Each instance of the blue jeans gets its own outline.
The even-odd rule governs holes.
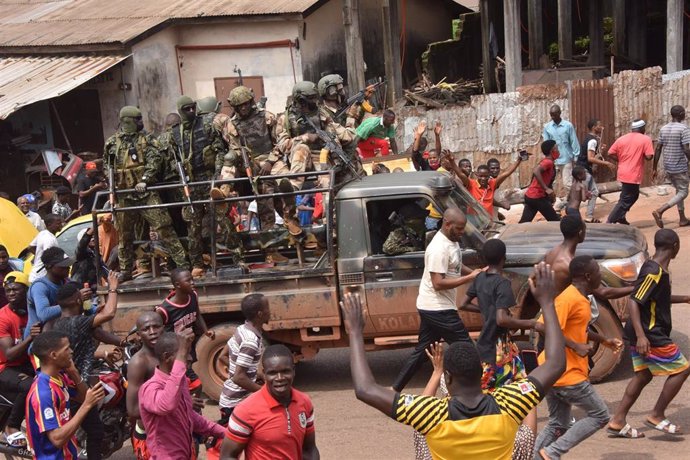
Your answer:
[[[591,197],[587,205],[586,218],[591,220],[594,216],[594,212],[597,198],[599,196],[599,192],[595,181],[592,175],[588,172],[586,176],[585,185],[586,183],[587,189],[591,194]]]
[[[539,450],[544,448],[548,456],[553,459],[559,459],[564,454],[603,427],[609,422],[609,413],[606,405],[596,392],[588,380],[578,384],[568,386],[554,387],[547,393],[546,398],[549,410],[549,420],[546,426],[539,434],[535,443],[534,458],[540,460]],[[571,427],[571,406],[579,407],[586,412],[587,416],[577,421]]]

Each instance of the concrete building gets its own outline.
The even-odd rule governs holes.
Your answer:
[[[267,109],[281,113],[294,83],[305,79],[317,80],[325,73],[337,72],[347,75],[343,8],[353,0],[283,0],[267,1],[161,0],[146,2],[135,0],[65,0],[18,3],[0,0],[0,160],[0,182],[15,195],[47,183],[45,176],[39,184],[30,184],[22,170],[43,149],[58,148],[73,152],[100,152],[105,139],[117,129],[119,108],[124,105],[138,105],[142,110],[147,131],[159,133],[167,113],[176,111],[175,101],[182,94],[197,98],[215,95],[224,104],[229,91],[238,84],[239,71],[258,96],[268,96]],[[428,42],[450,38],[451,19],[471,10],[462,5],[477,2],[448,0],[412,0],[397,14],[407,33],[403,72],[409,80],[416,75],[415,62]],[[380,0],[358,0],[367,78],[385,75]],[[33,156],[13,163],[3,160],[18,151],[33,152]]]

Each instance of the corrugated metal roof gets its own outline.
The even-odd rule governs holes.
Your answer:
[[[59,96],[73,89],[127,58],[127,55],[109,55],[105,56],[32,56],[0,58],[0,119],[4,119],[12,113],[24,106],[43,100]]]
[[[247,0],[195,0],[160,0],[152,1],[130,0],[62,0],[52,1],[0,0],[0,47],[60,46],[114,43],[124,43],[169,20],[214,17],[302,13],[316,4],[319,0],[273,0],[269,1]]]

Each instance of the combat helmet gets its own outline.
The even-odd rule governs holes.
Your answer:
[[[120,111],[119,114],[119,119],[128,118],[126,117],[136,118],[142,116],[140,109],[134,106],[123,106]]]
[[[233,107],[236,107],[254,99],[254,95],[253,91],[249,88],[245,86],[238,86],[231,91],[227,99],[228,103]]]
[[[330,74],[321,78],[318,83],[318,92],[322,97],[326,95],[327,89],[331,86],[335,86],[340,84],[344,84],[344,80],[340,75],[336,74]]]
[[[293,87],[292,92],[292,96],[294,100],[296,100],[302,97],[307,97],[318,96],[317,86],[311,81],[302,81],[297,83]]]
[[[214,112],[217,112],[219,108],[219,103],[217,99],[213,96],[208,96],[210,97],[205,97],[200,99],[196,101],[197,111],[198,114],[202,114]]]

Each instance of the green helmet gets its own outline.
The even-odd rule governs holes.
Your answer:
[[[194,100],[191,97],[182,95],[184,96],[179,97],[176,103],[178,111],[181,110],[182,107],[194,104]]]
[[[231,91],[228,97],[227,101],[232,107],[236,107],[254,99],[254,95],[253,91],[249,88],[245,86],[238,86]]]
[[[302,81],[297,83],[293,86],[292,95],[293,99],[298,99],[299,97],[303,97],[318,96],[317,86],[313,82],[307,81]]]
[[[130,117],[134,118],[142,116],[140,109],[134,106],[125,106],[123,107],[122,107],[119,113],[119,118],[121,119],[125,118]]]
[[[318,83],[318,88],[319,94],[323,97],[326,93],[328,87],[341,84],[344,84],[344,80],[340,75],[336,74],[330,74],[321,78]]]
[[[197,114],[203,114],[208,113],[217,112],[219,104],[218,100],[213,96],[202,98],[196,101],[197,110]]]

